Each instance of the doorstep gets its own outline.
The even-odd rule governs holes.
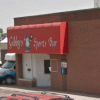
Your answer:
[[[17,84],[19,86],[32,87],[36,87],[36,81],[34,80],[27,79],[19,78]]]

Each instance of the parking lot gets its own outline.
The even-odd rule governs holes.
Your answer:
[[[0,85],[0,96],[8,94],[16,94],[14,93],[18,94],[27,93],[35,92],[36,94],[36,92],[41,93],[43,91],[44,91],[48,94],[63,95],[68,95],[75,100],[100,100],[100,96],[93,95],[80,93],[67,92],[61,91],[53,91],[49,88],[51,87],[31,87],[33,88],[29,87],[21,87],[14,85],[6,85],[2,84],[4,85]]]

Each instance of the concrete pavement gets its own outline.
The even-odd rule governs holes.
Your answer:
[[[76,93],[63,91],[54,91],[52,90],[48,87],[22,87],[14,85],[0,85],[0,96],[3,95],[17,93],[17,94],[20,93],[28,93],[35,92],[36,94],[36,92],[40,93],[40,92],[44,91],[48,94],[63,95],[67,95],[74,99],[75,100],[100,100],[100,96],[87,94],[80,93]]]

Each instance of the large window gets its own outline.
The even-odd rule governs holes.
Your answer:
[[[50,65],[50,60],[44,60],[44,73],[49,74],[50,73],[49,69]]]

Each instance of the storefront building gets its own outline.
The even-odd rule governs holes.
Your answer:
[[[11,53],[16,53],[16,61],[17,83],[18,85],[31,86],[51,86],[51,89],[59,90],[63,90],[77,92],[96,94],[100,95],[100,84],[99,86],[100,80],[99,78],[100,74],[100,41],[100,9],[89,9],[87,10],[83,10],[67,12],[58,13],[52,14],[35,16],[27,17],[15,18],[14,21],[15,26],[13,27],[9,27],[7,31],[8,41],[8,52]],[[50,66],[51,68],[51,73],[47,70]],[[36,83],[32,81],[32,80],[36,80]]]
[[[5,55],[7,52],[7,38],[5,38],[5,39],[1,41],[0,46],[1,44],[1,60],[2,64],[1,65],[5,63],[6,59],[5,61]]]
[[[19,79],[19,81],[21,81],[24,79],[24,81],[26,81],[25,79],[29,79],[31,80],[36,79],[36,86],[51,86],[50,73],[49,69],[50,65],[50,61],[52,66],[52,62],[55,62],[56,65],[55,66],[56,69],[53,69],[52,67],[52,73],[53,71],[57,72],[58,68],[56,68],[57,66],[57,59],[50,59],[50,55],[53,54],[61,54],[68,53],[68,23],[66,22],[57,22],[55,23],[40,24],[36,25],[25,25],[21,26],[9,27],[7,31],[8,41],[8,52],[10,53],[14,53],[14,52],[18,54],[22,54],[22,64],[23,70],[22,68],[23,75],[23,79]],[[67,44],[66,45],[66,46],[63,45]],[[22,82],[18,82],[20,83]]]

